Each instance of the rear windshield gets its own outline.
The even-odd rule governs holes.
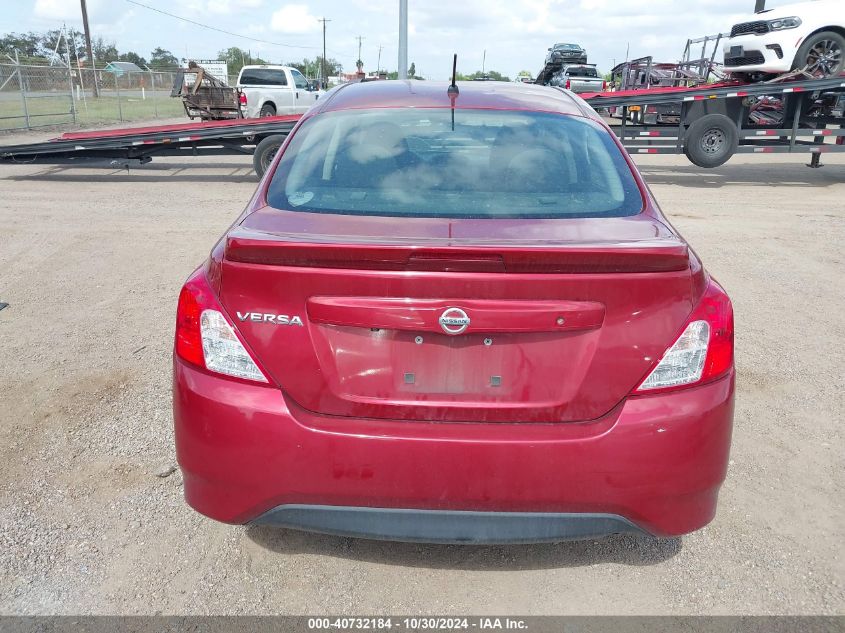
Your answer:
[[[598,74],[596,68],[583,68],[571,67],[566,70],[566,74],[573,77],[598,78]]]
[[[285,71],[276,69],[246,69],[242,71],[239,83],[245,86],[251,85],[272,86],[287,86],[287,80]]]
[[[641,213],[643,199],[625,159],[608,132],[595,122],[577,116],[490,110],[456,110],[452,124],[452,110],[404,108],[348,111],[320,114],[306,121],[293,137],[269,185],[268,200],[273,208],[318,213],[406,217],[493,218],[543,218],[625,216]]]

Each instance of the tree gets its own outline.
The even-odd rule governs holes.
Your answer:
[[[38,57],[42,56],[42,44],[43,36],[33,32],[27,33],[9,33],[0,38],[0,53],[14,57],[16,50],[21,57]]]
[[[92,48],[95,60],[100,68],[111,62],[117,60],[119,56],[119,52],[116,46],[115,42],[107,42],[101,37],[92,40]]]
[[[49,59],[54,59],[56,54],[64,64],[75,63],[76,59],[83,59],[87,56],[85,45],[84,34],[72,28],[66,32],[60,29],[53,29],[40,36],[40,41],[41,55]]]
[[[322,73],[322,56],[318,56],[313,59],[304,59],[299,62],[288,62],[287,65],[297,69],[308,77],[320,77]],[[344,71],[341,63],[329,57],[326,61],[326,72],[327,76],[338,76]]]
[[[250,53],[238,47],[231,47],[227,49],[219,51],[216,59],[227,62],[229,73],[235,75],[239,74],[244,65],[253,64],[266,64],[266,61],[259,57],[252,57]]]
[[[319,71],[314,61],[306,58],[300,61],[291,61],[286,63],[286,65],[295,68],[307,77],[319,75]]]
[[[479,70],[469,75],[459,75],[459,79],[466,80],[479,80],[484,79],[496,81],[502,81],[509,82],[510,78],[494,70],[483,72]]]
[[[342,63],[332,58],[327,58],[325,61],[325,68],[326,76],[338,76],[343,73],[343,68]],[[318,75],[322,72],[324,61],[322,56],[316,56],[313,63],[318,70]]]
[[[416,74],[416,69],[415,64],[416,63],[412,62],[408,71],[408,77],[411,78],[415,78]]]
[[[131,51],[129,52],[120,54],[118,58],[119,61],[133,63],[139,67],[144,68],[147,64],[146,58],[142,57],[136,53]]]
[[[158,69],[167,69],[178,68],[180,65],[178,58],[172,54],[169,50],[162,49],[161,47],[156,47],[151,53],[149,64],[152,67]]]
[[[75,63],[77,56],[81,59],[86,57],[83,33],[72,29],[67,32],[65,37],[65,30],[56,29],[41,33],[32,32],[26,33],[10,33],[0,37],[0,54],[14,58],[16,51],[21,60],[34,61],[41,63],[58,59],[64,64]]]

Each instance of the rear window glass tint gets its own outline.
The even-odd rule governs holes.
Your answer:
[[[242,72],[239,84],[244,85],[281,86],[287,86],[288,82],[284,71],[271,69],[247,69]]]
[[[269,186],[268,203],[277,209],[319,213],[407,217],[500,218],[545,218],[627,216],[642,212],[643,200],[629,166],[608,131],[586,118],[551,114],[486,110],[456,110],[452,129],[452,110],[406,108],[331,112],[307,120],[292,139]]]
[[[572,77],[598,78],[598,74],[595,68],[570,68],[566,70],[566,74]]]

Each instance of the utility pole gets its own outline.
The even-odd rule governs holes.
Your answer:
[[[95,98],[99,98],[99,87],[96,75],[96,68],[93,53],[87,10],[86,0],[81,0],[81,9],[86,45],[87,55],[93,71],[93,94]]]
[[[483,75],[486,74],[486,49],[484,49],[483,54],[482,73]]]
[[[356,64],[359,73],[363,72],[363,66],[364,66],[362,58],[362,42],[364,38],[360,35],[356,38],[358,41],[358,56]]]
[[[377,73],[380,77],[381,66],[380,65],[381,56],[383,48],[382,44],[381,46],[380,44],[379,49],[378,56]]]
[[[400,20],[399,29],[398,78],[404,80],[408,78],[408,0],[400,0]]]
[[[321,77],[322,89],[325,89],[327,84],[326,56],[326,24],[332,20],[324,18],[318,20],[318,22],[322,22],[323,28],[323,52],[321,68]]]

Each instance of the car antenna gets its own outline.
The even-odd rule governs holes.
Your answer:
[[[454,100],[459,94],[459,89],[456,83],[457,54],[454,54],[453,61],[453,68],[451,85],[448,87],[447,94]]]
[[[447,93],[451,102],[451,114],[452,130],[454,133],[455,127],[455,118],[456,100],[460,93],[456,81],[457,54],[454,54],[453,61],[453,65],[452,80],[451,84],[447,90]]]

